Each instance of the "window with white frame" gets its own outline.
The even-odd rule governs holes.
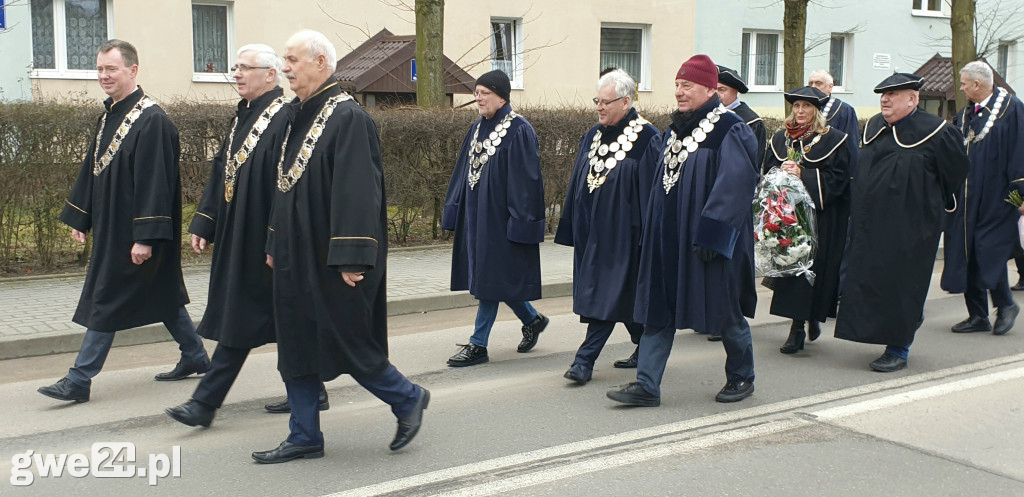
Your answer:
[[[601,27],[600,50],[600,71],[610,68],[620,68],[627,72],[636,82],[640,90],[650,90],[650,74],[651,58],[650,41],[651,25],[642,25],[603,23]]]
[[[234,37],[232,4],[227,2],[201,2],[197,1],[192,3],[192,27],[193,81],[230,81],[225,75],[229,70],[233,56]]]
[[[1005,78],[1008,78],[1009,58],[1011,47],[1011,42],[1000,42],[998,46],[997,53],[995,71]]]
[[[780,91],[782,84],[782,61],[780,45],[782,35],[778,32],[752,31],[743,31],[741,42],[741,65],[740,72],[751,90],[772,91]]]
[[[31,0],[30,4],[32,36],[33,77],[75,78],[95,78],[97,48],[110,38],[111,14],[110,0]]]
[[[950,7],[949,0],[912,0],[912,15],[934,17],[948,17],[950,14]]]
[[[503,72],[509,77],[512,88],[523,89],[523,32],[522,19],[514,18],[491,18],[491,52],[492,70],[499,70]]]
[[[834,90],[843,90],[848,84],[847,64],[849,47],[852,36],[848,34],[840,33],[833,33],[831,36],[829,58],[829,73],[833,76]]]

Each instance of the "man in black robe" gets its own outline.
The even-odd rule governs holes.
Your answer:
[[[410,442],[418,431],[430,398],[429,391],[412,383],[388,361],[386,292],[385,283],[387,247],[386,203],[378,133],[373,121],[332,77],[337,59],[334,47],[322,33],[302,30],[287,41],[283,69],[296,96],[291,103],[295,112],[278,165],[277,191],[272,211],[267,244],[267,264],[273,268],[273,302],[278,348],[278,368],[285,382],[291,411],[290,436],[275,449],[251,454],[258,463],[275,463],[324,456],[324,441],[319,422],[318,397],[322,382],[349,373],[358,383],[387,404],[398,419],[398,430],[389,448],[396,451]]]
[[[767,132],[762,118],[748,106],[739,100],[739,94],[745,94],[749,91],[747,85],[735,70],[724,66],[717,65],[719,82],[717,88],[717,92],[722,104],[729,110],[735,113],[750,127],[757,139],[758,153],[755,166],[760,168],[763,163],[766,152],[767,142]],[[720,340],[720,335],[712,335],[708,338],[714,341]]]
[[[609,398],[627,405],[660,406],[660,387],[677,329],[720,335],[726,354],[725,370],[727,382],[715,397],[718,402],[738,402],[754,393],[754,363],[751,333],[746,317],[753,317],[757,299],[754,279],[752,202],[759,173],[754,164],[757,153],[754,132],[735,114],[725,109],[716,93],[719,71],[707,55],[694,55],[681,66],[675,77],[675,95],[678,109],[661,141],[652,140],[644,160],[653,162],[654,181],[644,218],[634,320],[643,323],[636,382],[606,393]]]
[[[74,365],[66,376],[53,385],[39,388],[39,393],[59,400],[85,402],[89,400],[91,381],[100,371],[110,350],[116,331],[163,322],[181,349],[181,359],[172,371],[156,375],[157,380],[178,380],[207,370],[209,359],[185,306],[189,302],[180,267],[181,209],[178,132],[162,109],[139,88],[136,81],[139,68],[137,51],[131,44],[120,40],[110,40],[99,46],[97,58],[98,80],[108,98],[97,128],[97,135],[84,159],[80,173],[61,215],[61,221],[72,227],[72,238],[83,244],[89,232],[94,233],[89,267],[82,293],[73,321],[86,327],[87,331]]]
[[[266,45],[246,45],[239,49],[232,73],[240,100],[226,136],[213,162],[204,194],[189,228],[193,248],[198,254],[216,243],[212,261],[207,310],[198,328],[201,336],[218,342],[209,369],[198,385],[190,400],[181,405],[166,409],[167,414],[183,424],[209,426],[241,369],[251,349],[275,341],[272,301],[272,271],[265,263],[266,228],[276,188],[278,159],[292,109],[278,84],[282,63],[273,49]]]
[[[944,235],[944,266],[941,288],[952,293],[963,293],[969,317],[951,327],[954,333],[991,332],[995,335],[1004,335],[1011,330],[1020,311],[1010,290],[1006,262],[1019,245],[1017,223],[1021,213],[1006,201],[1010,192],[1024,193],[1024,104],[1004,88],[995,88],[993,70],[983,60],[967,63],[960,73],[961,88],[970,102],[954,119],[954,125],[960,129],[964,137],[971,166],[965,187],[957,191],[957,202],[964,207],[947,216],[947,224]],[[994,325],[989,320],[989,295],[998,313]]]
[[[638,344],[644,328],[633,319],[643,213],[652,183],[652,161],[643,162],[644,154],[651,150],[650,141],[660,139],[660,132],[633,109],[636,91],[636,82],[624,71],[616,68],[599,79],[596,103],[599,123],[588,131],[581,139],[554,243],[574,246],[573,285],[573,309],[588,326],[586,336],[564,378],[583,385],[590,380],[596,360],[617,322],[624,323],[634,344]],[[629,359],[614,362],[616,367],[626,367],[637,359],[635,351]]]
[[[479,302],[474,332],[468,342],[446,362],[450,367],[465,367],[487,362],[489,358],[487,351],[488,339],[497,314],[499,302],[505,302],[523,324],[518,352],[525,353],[533,348],[549,320],[533,308],[529,302],[541,298],[539,243],[543,242],[545,221],[544,194],[537,137],[532,127],[524,118],[513,112],[509,103],[511,84],[505,72],[495,70],[484,74],[476,82],[476,102],[481,118],[471,127],[464,140],[447,190],[442,222],[443,229],[455,231],[452,259],[451,291],[468,290]]]
[[[859,140],[853,138],[860,136],[858,115],[852,106],[832,95],[834,88],[834,78],[829,72],[822,70],[816,70],[809,75],[808,85],[816,88],[826,94],[829,98],[822,110],[824,116],[828,125],[833,128],[841,131],[852,138],[845,144],[850,154],[851,164],[856,164],[859,151]]]
[[[880,94],[881,112],[870,119],[865,128],[858,166],[852,182],[849,270],[835,329],[836,338],[886,346],[885,353],[869,365],[875,371],[890,372],[906,368],[910,345],[923,320],[924,307],[944,220],[943,210],[950,212],[957,210],[956,193],[962,186],[969,167],[961,132],[940,118],[917,109],[922,77],[898,72],[884,80],[873,90]]]

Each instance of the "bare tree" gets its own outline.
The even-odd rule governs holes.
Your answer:
[[[441,107],[446,105],[444,57],[443,48],[444,16],[444,0],[415,0],[416,26],[416,46],[417,82],[416,86],[417,104],[423,107]]]
[[[784,89],[798,88],[803,83],[807,14],[807,7],[811,0],[784,0],[783,37],[784,63]],[[786,113],[788,114],[790,105],[786,103]]]
[[[955,87],[959,81],[959,70],[978,57],[975,45],[975,20],[976,0],[951,0],[951,16],[950,21],[952,44],[952,80]],[[968,98],[961,92],[956,92],[956,108],[965,107]]]

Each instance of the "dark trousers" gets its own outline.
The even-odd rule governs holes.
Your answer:
[[[93,330],[87,330],[73,367],[69,369],[67,376],[71,381],[78,385],[87,387],[91,385],[91,379],[100,372],[108,355],[114,339],[114,332],[101,332]],[[201,340],[185,307],[181,306],[176,317],[172,320],[163,323],[179,346],[182,362],[202,364],[209,360]]]
[[[320,377],[310,376],[294,380],[285,380],[291,414],[289,423],[290,433],[287,442],[298,445],[323,445],[324,439],[320,427],[319,404],[318,397],[321,386]],[[364,388],[379,399],[391,406],[392,412],[399,420],[411,413],[421,394],[421,388],[412,383],[393,366],[389,365],[383,372],[376,376],[368,377],[353,375],[354,379]]]
[[[574,364],[579,364],[592,370],[599,355],[610,336],[617,322],[594,320],[589,322],[585,339],[579,348],[575,357]],[[643,326],[635,323],[623,323],[631,337],[631,341],[635,344],[639,344],[643,331]]]
[[[236,348],[218,344],[215,350],[208,370],[202,378],[193,395],[193,399],[212,408],[220,408],[222,404],[245,362],[251,350],[247,348]]]
[[[670,353],[676,332],[673,324],[666,327],[654,328],[646,327],[640,341],[638,359],[637,382],[649,393],[660,397],[660,386]],[[746,319],[741,318],[738,323],[724,328],[721,332],[722,340],[727,356],[725,367],[726,375],[729,381],[741,380],[754,381],[754,364],[751,333]]]
[[[975,257],[968,257],[967,285],[964,295],[965,300],[970,316],[987,318],[989,314],[989,305],[988,296],[990,292],[993,305],[998,308],[1012,306],[1014,302],[1005,270],[1001,272],[996,287],[988,290],[981,288],[979,278],[979,267]]]

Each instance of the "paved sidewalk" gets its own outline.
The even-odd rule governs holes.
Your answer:
[[[70,276],[14,278],[0,281],[0,360],[75,351],[80,347],[84,328],[71,322],[84,281],[84,274]],[[391,249],[388,262],[388,314],[395,315],[472,306],[476,300],[466,292],[453,292],[449,290],[451,262],[451,250],[448,245],[434,248]],[[571,295],[572,273],[572,248],[556,245],[549,240],[541,244],[543,294],[544,298]],[[195,321],[199,321],[206,309],[209,278],[209,266],[185,267],[184,277],[191,301],[187,308]],[[171,338],[162,325],[158,324],[118,332],[114,346],[167,341]]]

